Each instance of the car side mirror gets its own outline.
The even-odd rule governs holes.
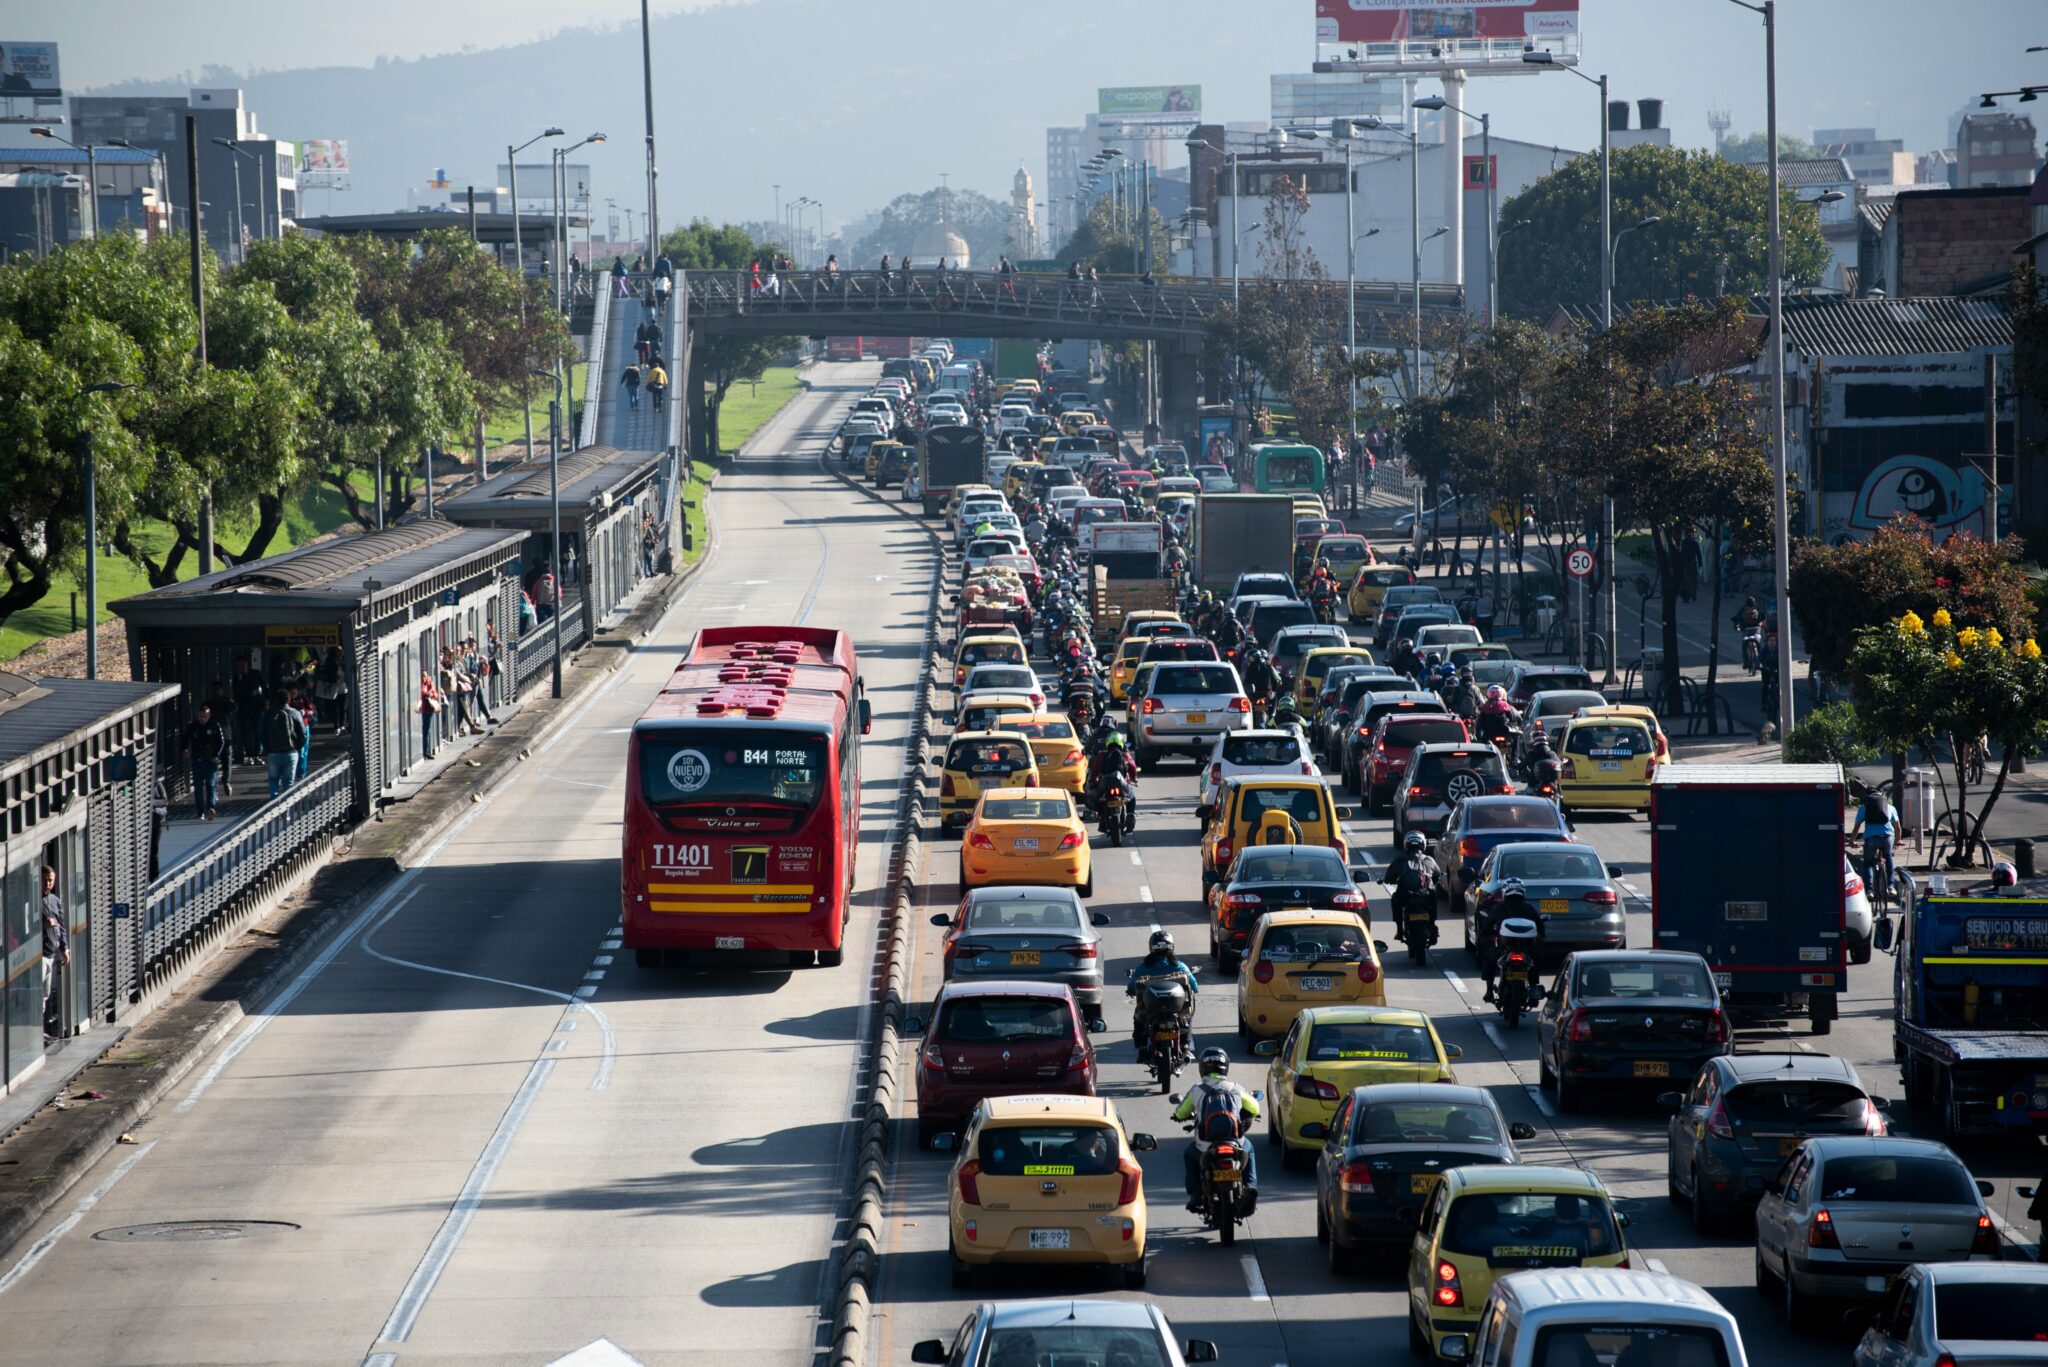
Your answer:
[[[1367,885],[1372,881],[1373,871],[1370,867],[1361,865],[1351,869],[1351,881],[1357,885]]]
[[[1873,933],[1873,945],[1879,952],[1891,952],[1894,940],[1894,925],[1891,917],[1887,915],[1879,918]]]
[[[1184,1361],[1189,1364],[1202,1363],[1212,1363],[1218,1361],[1219,1353],[1217,1345],[1211,1341],[1199,1339],[1191,1339],[1186,1342],[1183,1357]]]
[[[1096,1016],[1087,1022],[1087,1033],[1092,1034],[1104,1033],[1107,1028],[1105,1019]]]
[[[1657,1094],[1656,1100],[1659,1105],[1673,1111],[1680,1109],[1684,1103],[1684,1094],[1675,1090]]]
[[[1149,1133],[1139,1132],[1129,1135],[1129,1144],[1133,1151],[1142,1152],[1150,1152],[1157,1149],[1157,1138]]]
[[[1321,1140],[1328,1136],[1328,1127],[1320,1122],[1306,1122],[1299,1127],[1299,1132],[1302,1138]]]
[[[932,1148],[939,1151],[950,1151],[957,1147],[959,1136],[951,1131],[943,1131],[933,1137]]]
[[[2016,1194],[2023,1198],[2031,1200],[2035,1198],[2037,1189],[2036,1187],[2022,1185],[2014,1188]]]
[[[1105,927],[1111,923],[1111,919],[1106,912],[1094,911],[1091,914],[1091,924],[1097,927]]]
[[[947,1361],[948,1352],[946,1343],[938,1338],[917,1342],[913,1348],[911,1358],[912,1362],[922,1364],[938,1364],[942,1367]]]
[[[1534,1126],[1525,1122],[1512,1122],[1509,1126],[1509,1134],[1511,1139],[1518,1141],[1533,1140],[1538,1135]]]
[[[1841,1323],[1846,1330],[1859,1334],[1877,1325],[1882,1312],[1881,1307],[1855,1306],[1844,1310],[1841,1316]]]
[[[946,912],[934,913],[929,919],[932,925],[942,927],[950,927],[953,920],[952,914]]]
[[[1623,876],[1623,870],[1619,864],[1610,863],[1604,866],[1606,873],[1611,877],[1618,878]],[[1567,824],[1569,824],[1569,818],[1567,818]]]
[[[1615,1220],[1618,1226],[1622,1228],[1628,1228],[1631,1222],[1628,1213],[1616,1211],[1614,1215]]]
[[[1252,1052],[1255,1056],[1266,1057],[1276,1057],[1279,1052],[1279,1040],[1262,1039],[1255,1042],[1252,1047]]]
[[[1893,1104],[1889,1098],[1874,1095],[1869,1097],[1870,1104],[1882,1112],[1888,1112]]]
[[[1335,814],[1339,820],[1352,820],[1356,814],[1355,809],[1347,806],[1340,806],[1335,809]]]
[[[949,604],[957,607],[961,600],[960,594],[949,594],[948,597]]]
[[[1463,1057],[1462,1047],[1454,1043],[1447,1043],[1442,1046],[1447,1059],[1459,1059]]]
[[[901,1033],[914,1036],[924,1033],[925,1025],[923,1018],[913,1015],[904,1017],[900,1025]]]
[[[867,699],[861,698],[858,705],[858,713],[861,734],[865,735],[871,733],[873,721],[871,704]]]
[[[1389,952],[1389,947],[1388,942],[1382,939],[1375,939],[1373,942],[1377,952],[1383,955]]]
[[[1995,1186],[1990,1182],[1979,1178],[1975,1183],[1979,1195],[1989,1198],[1995,1194]]]

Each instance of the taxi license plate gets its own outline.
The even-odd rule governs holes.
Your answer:
[[[744,936],[716,936],[714,940],[714,948],[719,949],[744,949]]]
[[[1199,724],[1206,723],[1207,719],[1207,714],[1202,712],[1191,712],[1186,715],[1186,721],[1191,724]]]
[[[1633,1076],[1640,1078],[1667,1078],[1669,1074],[1669,1062],[1662,1060],[1635,1061],[1633,1068]]]
[[[1028,1234],[1028,1247],[1034,1250],[1066,1250],[1070,1248],[1070,1231],[1063,1229],[1031,1229]]]
[[[1298,989],[1307,992],[1327,992],[1332,990],[1333,984],[1333,977],[1325,975],[1301,976],[1296,979]]]
[[[1041,962],[1041,953],[1037,951],[1011,951],[1009,955],[1010,965],[1014,967],[1032,967],[1039,966]]]
[[[1608,760],[1604,759],[1599,761],[1599,769],[1604,772],[1611,771],[1618,772],[1622,766],[1620,760]]]
[[[1410,1195],[1428,1195],[1438,1180],[1437,1174],[1428,1174],[1419,1173],[1410,1175]]]
[[[1546,898],[1539,901],[1539,913],[1543,915],[1563,915],[1569,913],[1570,903],[1569,899],[1559,898]]]
[[[1013,839],[1013,849],[1020,851],[1036,851],[1041,843],[1037,837],[1020,837]]]

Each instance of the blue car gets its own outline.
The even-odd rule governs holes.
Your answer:
[[[1556,804],[1547,798],[1515,795],[1478,795],[1459,801],[1449,814],[1433,855],[1445,873],[1450,900],[1455,907],[1478,878],[1481,864],[1494,847],[1511,842],[1566,841],[1572,839],[1572,828]]]

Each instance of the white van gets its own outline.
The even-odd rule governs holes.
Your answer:
[[[1663,1367],[1748,1367],[1736,1319],[1721,1303],[1695,1284],[1662,1273],[1605,1268],[1572,1267],[1515,1272],[1501,1277],[1492,1286],[1469,1344],[1456,1335],[1443,1340],[1446,1357],[1462,1352],[1470,1367],[1588,1367],[1644,1361]]]
[[[965,394],[971,391],[977,368],[971,363],[959,363],[946,366],[940,376],[938,385],[939,391]]]

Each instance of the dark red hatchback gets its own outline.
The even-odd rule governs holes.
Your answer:
[[[1089,1031],[1104,1028],[1099,1020],[1090,1022],[1065,983],[1018,980],[947,982],[937,993],[928,1022],[915,1016],[904,1019],[905,1034],[926,1036],[918,1055],[916,1094],[919,1147],[929,1148],[937,1134],[958,1131],[982,1098],[1041,1093],[1096,1095],[1097,1062]]]

